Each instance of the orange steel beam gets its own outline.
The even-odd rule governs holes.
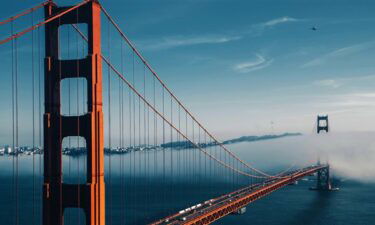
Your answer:
[[[276,182],[262,188],[243,197],[228,203],[217,208],[204,214],[198,216],[192,219],[187,221],[181,222],[181,224],[192,225],[198,225],[209,224],[223,217],[244,207],[250,203],[271,193],[272,192],[285,186],[292,182],[310,174],[312,174],[326,167],[327,166],[318,166],[311,169],[304,171],[296,173],[287,178],[283,178]]]
[[[71,7],[58,7],[51,1],[45,7],[45,16],[49,22],[45,24],[45,102],[44,125],[44,173],[43,196],[43,225],[64,225],[63,215],[66,208],[83,208],[87,225],[105,225],[105,194],[104,171],[104,147],[102,97],[102,74],[100,20],[101,7],[97,1],[91,1]],[[84,184],[72,184],[64,183],[62,179],[62,139],[70,136],[80,136],[86,140],[87,156],[87,176]],[[75,24],[77,23],[86,23],[88,28],[88,55],[84,58],[63,60],[59,58],[59,26],[67,24]],[[61,101],[60,84],[62,80],[69,78],[84,78],[87,83],[87,114],[74,116],[67,116],[61,115]],[[55,15],[60,15],[58,19],[51,20]]]
[[[319,166],[309,167],[300,170],[289,175],[278,179],[276,178],[271,179],[266,182],[262,188],[253,189],[257,187],[262,186],[262,183],[255,185],[249,186],[221,196],[211,200],[214,200],[210,202],[217,202],[215,203],[209,207],[213,209],[199,209],[192,214],[188,214],[186,215],[177,213],[169,216],[165,218],[150,224],[150,225],[167,224],[190,224],[188,225],[195,224],[193,225],[209,224],[229,214],[238,210],[252,202],[269,194],[274,191],[283,187],[288,184],[305,176],[312,174],[316,172],[327,168],[327,165],[317,165]],[[225,196],[231,196],[225,204],[223,204],[225,200]],[[250,192],[246,194],[247,188]],[[216,201],[220,199],[220,203]],[[229,201],[230,198],[233,201]],[[185,220],[181,220],[182,217]]]

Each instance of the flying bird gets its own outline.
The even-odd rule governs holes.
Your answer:
[[[311,30],[316,31],[317,29],[316,25],[315,27],[314,25],[311,29]]]

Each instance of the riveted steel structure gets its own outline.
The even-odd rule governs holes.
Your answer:
[[[44,173],[43,196],[43,225],[61,225],[65,223],[63,217],[65,208],[83,208],[87,225],[105,225],[105,194],[104,171],[104,147],[102,99],[102,77],[100,21],[101,7],[97,1],[90,1],[67,13],[45,25],[45,102],[44,125]],[[72,184],[64,183],[62,177],[62,142],[65,137],[78,136],[85,138],[87,151],[87,177],[84,184]],[[63,60],[59,58],[60,53],[59,44],[59,29],[61,25],[77,24],[86,23],[88,28],[88,54],[85,58]],[[62,80],[68,78],[84,78],[87,83],[87,113],[83,115],[71,116],[61,115],[61,101],[60,84]],[[59,7],[51,1],[45,7],[45,14],[46,20],[59,13],[68,9],[70,7]]]

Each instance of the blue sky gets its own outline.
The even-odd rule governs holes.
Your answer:
[[[333,131],[365,131],[374,130],[375,98],[374,84],[375,80],[375,41],[374,18],[375,3],[371,1],[351,0],[315,0],[241,0],[199,0],[178,1],[166,0],[150,1],[142,0],[138,1],[110,0],[101,2],[173,91],[197,117],[212,131],[222,137],[279,132],[312,132],[317,113],[329,114]],[[39,1],[28,1],[27,3],[10,2],[8,7],[0,10],[0,18],[4,18],[21,9],[35,4]],[[58,4],[69,4],[77,1],[59,0]],[[318,31],[311,31],[311,26],[316,26]]]

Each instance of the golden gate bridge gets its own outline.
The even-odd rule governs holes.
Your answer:
[[[73,6],[58,6],[52,1],[46,1],[0,22],[1,27],[9,26],[9,30],[0,41],[0,46],[8,50],[7,63],[3,61],[2,68],[9,68],[8,74],[3,73],[2,79],[9,80],[10,88],[4,104],[10,104],[9,123],[12,157],[12,224],[20,224],[21,211],[19,172],[21,149],[22,143],[31,142],[33,153],[37,149],[44,154],[36,164],[37,154],[32,154],[32,189],[28,193],[32,198],[32,218],[28,220],[28,224],[61,225],[65,223],[98,225],[139,223],[162,224],[209,224],[229,214],[243,213],[248,204],[306,176],[317,174],[317,190],[330,190],[329,165],[319,164],[298,169],[290,167],[276,174],[267,173],[244,161],[208,131],[166,85],[107,11],[97,0],[85,0]],[[156,177],[165,188],[157,201],[179,195],[188,200],[178,212],[175,207],[167,208],[160,203],[160,213],[147,218],[141,222],[126,218],[124,212],[128,204],[139,204],[140,199],[138,186],[149,188],[143,195],[152,196],[151,176]],[[203,181],[218,177],[230,183],[228,191],[223,192],[213,186],[210,197],[192,204],[182,190],[177,194],[172,194],[178,182],[172,178],[177,177],[199,185]],[[83,166],[78,159],[75,166],[69,157],[68,163],[63,160],[63,153],[75,152],[84,148]],[[83,213],[75,222],[64,213],[72,208],[82,209]],[[120,175],[120,187],[117,191],[113,186],[113,172]],[[113,164],[113,154],[120,155],[120,164]],[[82,173],[74,177],[70,171],[74,166]],[[42,187],[38,186],[37,175],[43,177]],[[30,129],[30,135],[24,135],[23,129]],[[41,210],[37,210],[37,202],[40,197]],[[126,169],[130,169],[130,179],[126,173]],[[133,186],[126,189],[128,181]],[[139,176],[145,183],[141,184]]]

